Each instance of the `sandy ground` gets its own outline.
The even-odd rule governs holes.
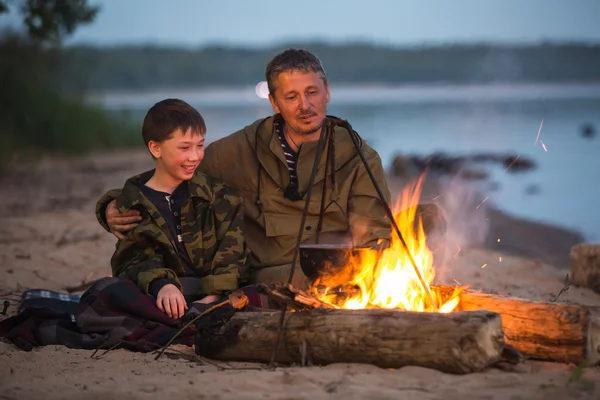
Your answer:
[[[92,352],[53,346],[24,352],[7,343],[0,342],[0,399],[84,399],[113,397],[125,399],[171,396],[179,398],[252,399],[390,398],[449,399],[551,399],[600,398],[600,368],[585,368],[580,379],[573,379],[575,366],[527,361],[512,372],[491,369],[483,373],[457,376],[417,367],[388,370],[361,364],[338,364],[321,367],[264,369],[261,365],[208,363],[193,359],[191,348],[178,346],[157,362],[152,355],[116,350],[97,358],[91,358]],[[116,240],[96,223],[93,212],[95,202],[106,189],[122,186],[123,179],[152,166],[145,152],[123,152],[90,155],[77,159],[46,159],[34,167],[22,167],[0,177],[0,293],[4,295],[32,288],[59,290],[110,274],[109,261]],[[498,293],[543,300],[553,299],[565,285],[567,253],[557,251],[557,243],[567,249],[574,235],[556,229],[495,216],[503,230],[510,225],[518,239],[505,247],[496,246],[488,239],[498,233],[488,226],[487,239],[480,238],[480,243],[464,239],[465,230],[479,229],[480,218],[465,224],[465,217],[457,214],[451,221],[462,221],[462,227],[451,226],[447,266],[437,274],[440,282],[458,282],[489,293]],[[587,289],[572,287],[559,298],[563,301],[600,306],[600,296]],[[556,254],[558,258],[538,257],[523,257],[524,249],[532,248],[540,255]],[[397,194],[402,182],[390,181],[393,192]],[[535,245],[525,246],[522,235],[530,236]],[[426,188],[434,197],[436,188]],[[14,301],[8,315],[16,310]]]

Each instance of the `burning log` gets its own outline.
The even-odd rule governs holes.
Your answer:
[[[600,294],[600,244],[594,244],[582,243],[576,245],[571,248],[571,278],[573,283],[577,285],[589,288]]]
[[[579,364],[585,362],[589,365],[595,365],[600,363],[600,307],[592,307],[574,304],[542,302],[504,296],[478,293],[467,290],[461,293],[458,309],[465,311],[486,309],[495,312],[501,315],[506,344],[512,346],[519,351],[528,356],[550,361]],[[442,293],[442,297],[451,295],[455,288],[451,287],[435,287],[434,289]]]
[[[386,368],[397,368],[408,365],[421,366],[458,374],[481,371],[494,364],[500,359],[504,346],[501,318],[498,314],[485,310],[444,314],[440,313],[423,313],[381,309],[355,310],[341,310],[321,308],[298,312],[288,312],[284,321],[284,329],[276,361],[283,364],[311,362],[315,364],[346,363],[367,363]],[[222,325],[196,337],[196,353],[218,360],[235,361],[269,362],[280,323],[280,312],[261,311],[238,313]]]

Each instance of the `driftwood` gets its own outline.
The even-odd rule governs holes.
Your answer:
[[[505,296],[479,293],[466,289],[461,294],[458,310],[471,311],[486,309],[501,314],[505,338],[505,357],[514,360],[506,350],[515,350],[529,357],[552,361],[578,364],[584,362],[590,365],[600,364],[600,307],[592,307],[574,304],[535,301]],[[283,285],[268,285],[264,290],[270,297],[275,296],[283,297],[297,292],[304,294],[298,298],[303,299],[308,295],[291,287]],[[455,288],[446,286],[433,288],[446,299],[454,293]],[[303,307],[309,307],[311,302],[306,300]],[[288,302],[289,307],[294,308],[292,303]]]
[[[576,245],[571,248],[571,281],[576,285],[586,287],[591,289],[600,294],[600,244],[594,244],[582,243]]]
[[[585,362],[589,365],[595,365],[600,363],[600,308],[573,304],[544,302],[534,301],[505,296],[478,293],[467,290],[462,292],[459,306],[459,310],[468,311],[485,309],[501,314],[506,345],[510,345],[527,356],[544,360],[577,364]],[[436,289],[448,296],[454,291],[454,287],[437,287]]]
[[[500,315],[484,310],[446,314],[432,313],[418,313],[395,310],[374,309],[366,310],[341,310],[320,308],[307,311],[287,312],[284,322],[284,328],[276,362],[285,364],[302,363],[326,364],[343,362],[354,363],[367,363],[387,368],[397,368],[408,365],[422,366],[456,374],[481,371],[499,361],[504,347]],[[239,361],[270,362],[281,316],[279,311],[237,312],[232,318],[196,339],[196,352],[203,356],[224,361]]]

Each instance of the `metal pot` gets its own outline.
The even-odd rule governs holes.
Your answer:
[[[334,277],[342,283],[345,279],[349,280],[353,275],[353,267],[350,261],[352,257],[357,257],[362,252],[375,250],[365,247],[354,247],[350,245],[328,244],[302,244],[299,249],[300,265],[304,274],[312,281],[327,279],[329,277]]]

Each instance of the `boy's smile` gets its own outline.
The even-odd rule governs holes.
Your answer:
[[[148,146],[156,161],[156,170],[154,175],[148,183],[154,189],[170,193],[180,184],[184,181],[191,179],[204,156],[204,144],[205,140],[204,135],[198,132],[192,132],[190,128],[184,133],[179,129],[174,131],[171,137],[159,143],[151,141]]]

